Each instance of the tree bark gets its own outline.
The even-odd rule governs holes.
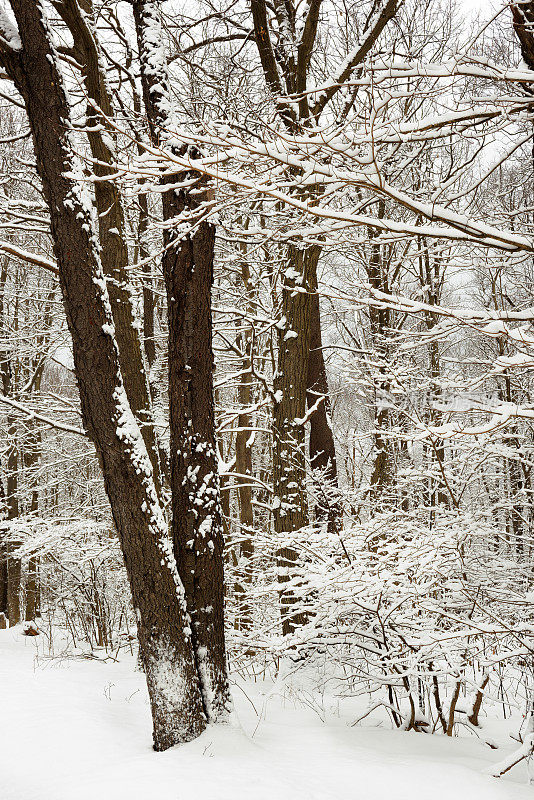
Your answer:
[[[390,335],[391,313],[389,308],[369,307],[371,341],[377,355],[378,366],[377,371],[373,376],[373,388],[374,392],[373,403],[374,426],[373,437],[374,444],[373,453],[373,464],[370,479],[370,498],[372,511],[382,510],[390,506],[393,500],[392,494],[395,472],[395,468],[392,449],[388,436],[388,431],[391,423],[390,419],[389,396],[390,386],[388,362],[389,353],[388,340]],[[372,242],[368,270],[369,282],[373,288],[386,293],[389,289],[388,278],[384,271],[381,246]],[[382,208],[379,213],[384,213]]]
[[[223,537],[219,479],[215,437],[211,308],[211,293],[215,229],[210,223],[201,223],[195,234],[166,247],[163,265],[168,302],[169,326],[169,394],[171,441],[172,531],[176,558],[192,620],[193,639],[207,716],[210,721],[225,720],[230,708],[224,633],[224,612]],[[177,219],[183,210],[174,192],[164,195],[164,219]]]
[[[122,198],[115,174],[116,170],[114,153],[110,144],[116,135],[108,123],[113,117],[113,108],[105,74],[105,68],[97,38],[91,26],[92,0],[62,0],[54,4],[71,32],[74,44],[74,55],[80,65],[88,98],[87,111],[87,135],[93,159],[93,170],[98,179],[94,184],[95,201],[98,218],[101,261],[106,280],[120,356],[124,385],[130,406],[138,421],[152,465],[156,487],[160,491],[162,480],[160,473],[159,451],[153,421],[150,392],[141,339],[135,321],[130,278],[128,272],[129,257],[125,234],[125,222]]]
[[[307,380],[307,399],[308,413],[313,409],[310,418],[309,451],[311,471],[317,470],[320,477],[316,484],[319,497],[315,509],[315,515],[318,520],[326,519],[329,532],[334,533],[340,531],[342,526],[342,507],[337,496],[338,480],[335,444],[332,426],[330,393],[322,343],[320,308],[316,268],[311,278],[315,280],[310,297],[310,319],[309,354]]]
[[[5,620],[8,616],[8,549],[5,541],[0,541],[0,616],[5,628]],[[3,351],[0,355],[0,375],[2,383],[2,390],[4,394],[9,393],[10,387],[10,367],[9,354]],[[7,258],[4,258],[0,275],[0,323],[4,329],[6,328],[4,316],[4,300],[5,288],[7,280]],[[3,478],[0,482],[1,519],[7,519],[7,502]],[[2,613],[5,617],[1,618]]]
[[[444,480],[445,458],[445,441],[434,436],[432,442],[424,444],[424,451],[429,462],[430,474],[428,481],[428,488],[424,499],[430,510],[430,528],[434,523],[436,507],[448,505],[451,500]],[[426,294],[426,301],[429,306],[439,305],[442,284],[441,263],[442,259],[436,259],[432,262],[427,244],[421,236],[418,241],[420,253],[419,259],[420,283]],[[434,407],[441,396],[441,388],[440,384],[441,370],[440,345],[435,341],[430,341],[428,348],[429,370],[431,383],[428,398],[428,419],[431,426],[439,426],[442,420],[442,414]],[[424,317],[427,331],[431,331],[438,321],[438,316],[428,308]]]
[[[7,510],[7,522],[17,520],[20,512],[18,494],[18,482],[19,456],[16,421],[12,415],[8,415],[8,437],[10,442],[7,459],[7,490],[6,494]],[[21,620],[21,559],[11,556],[11,551],[16,547],[16,543],[11,539],[8,545],[7,576],[8,580],[7,599],[9,623],[10,627],[19,624]]]
[[[40,431],[35,429],[35,424],[33,420],[29,420],[26,424],[30,426],[25,443],[23,456],[25,469],[30,471],[29,479],[32,484],[31,496],[28,511],[30,515],[36,515],[39,509],[39,494],[36,476],[30,472],[38,466],[41,458],[42,438]],[[38,568],[38,556],[31,556],[28,562],[25,590],[25,612],[24,616],[26,621],[33,621],[38,614],[40,603]],[[40,388],[42,370],[34,382],[34,390],[39,392]]]
[[[139,195],[139,213],[138,230],[140,259],[143,263],[143,338],[147,363],[150,371],[156,360],[155,322],[156,308],[156,297],[154,291],[154,277],[152,273],[152,265],[149,259],[150,254],[146,245],[145,239],[148,228],[148,196],[144,193]]]
[[[308,525],[309,519],[306,486],[305,418],[310,344],[310,323],[311,311],[309,299],[309,289],[316,262],[313,251],[309,249],[301,250],[291,245],[289,262],[293,267],[284,274],[282,289],[281,318],[277,325],[278,357],[274,386],[273,454],[274,522],[275,530],[280,539]],[[280,548],[277,553],[279,588],[283,633],[288,634],[307,621],[307,615],[300,609],[301,601],[293,588],[285,588],[284,584],[294,583],[299,555],[289,543]]]
[[[8,580],[7,557],[6,546],[2,543],[0,547],[0,616],[4,615],[7,619],[8,615]]]
[[[171,436],[170,449],[170,476],[172,499],[172,530],[175,556],[192,622],[193,645],[206,717],[213,722],[227,720],[231,707],[225,648],[224,619],[223,535],[217,453],[215,439],[211,297],[215,236],[215,226],[202,218],[204,207],[210,200],[201,177],[193,172],[165,178],[174,185],[185,178],[197,178],[195,191],[172,189],[163,193],[164,247],[162,266],[167,295],[168,317],[169,403]],[[169,98],[166,64],[161,57],[161,12],[159,0],[134,0],[133,8],[140,59],[143,95],[152,141],[158,145],[164,144]],[[175,233],[180,221],[191,228],[187,233]]]
[[[239,569],[235,587],[236,598],[239,611],[237,627],[243,630],[250,630],[252,626],[252,608],[247,594],[252,580],[252,567],[251,563],[254,551],[253,533],[254,519],[251,482],[253,474],[252,445],[254,435],[251,429],[252,419],[247,410],[252,403],[252,374],[253,342],[252,329],[248,327],[243,331],[239,332],[236,339],[236,348],[243,353],[238,389],[238,402],[240,410],[235,442],[235,460],[237,476],[237,490],[239,505],[240,537],[240,550]],[[247,314],[253,315],[255,308],[250,270],[246,258],[242,258],[241,267],[241,277],[246,298]],[[246,245],[242,245],[243,253],[246,257]]]

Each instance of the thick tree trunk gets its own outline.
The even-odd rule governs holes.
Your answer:
[[[328,418],[327,398],[328,389],[321,345],[310,352],[311,327],[314,331],[314,344],[320,336],[320,316],[318,302],[311,295],[317,291],[317,264],[320,252],[319,245],[300,250],[292,244],[288,249],[288,268],[285,272],[282,290],[282,315],[278,323],[278,360],[274,383],[275,395],[273,430],[274,527],[278,534],[290,533],[308,525],[309,519],[306,484],[305,425],[306,397],[310,407],[310,459],[318,469],[325,462],[330,478],[336,479],[335,449]],[[290,1],[270,6],[263,0],[249,0],[258,52],[267,88],[277,99],[276,111],[282,124],[292,134],[301,134],[315,114],[317,122],[322,111],[311,109],[306,87],[319,21],[320,2],[310,2],[297,26],[297,5]],[[289,545],[281,548],[277,554],[283,631],[285,635],[306,622],[306,614],[298,608],[298,601],[295,591],[282,585],[293,581],[298,555],[294,548]],[[276,21],[276,27],[284,30],[284,42],[280,51],[271,36],[270,12]],[[335,530],[340,522],[339,510],[332,504],[326,512],[331,530]],[[297,108],[282,101],[284,93],[301,95]],[[323,392],[326,400],[318,403],[315,392]],[[331,504],[318,504],[315,515],[324,516],[321,506]]]
[[[25,621],[34,621],[40,614],[40,597],[39,574],[39,562],[37,557],[30,557],[28,564],[28,569],[25,590],[26,594],[25,605]]]
[[[92,224],[92,217],[74,177],[76,164],[69,136],[69,109],[42,6],[30,0],[11,0],[23,45],[15,51],[4,44],[0,51],[0,59],[15,83],[25,103],[32,134],[37,166],[50,214],[52,235],[69,330],[72,337],[75,371],[79,386],[83,421],[101,459],[105,486],[122,547],[138,621],[138,635],[151,703],[155,748],[161,750],[199,735],[206,723],[190,636],[185,597],[169,542],[167,528],[155,488],[152,467],[139,427],[129,406],[122,381],[109,301]]]
[[[250,8],[258,53],[266,85],[276,101],[276,111],[283,126],[292,134],[301,135],[312,122],[319,124],[323,111],[340,89],[341,84],[333,85],[316,97],[306,92],[321,14],[321,0],[309,2],[305,10],[297,12],[298,4],[290,0],[272,5],[262,0],[250,0]],[[284,301],[284,322],[291,317],[296,324],[304,306],[307,324],[311,325],[311,334],[319,345],[306,353],[301,347],[288,348],[291,352],[290,359],[295,359],[307,383],[309,406],[315,409],[310,421],[310,461],[317,467],[321,467],[335,489],[337,476],[334,441],[329,420],[328,386],[321,344],[319,299],[304,301],[293,292]],[[294,491],[286,498],[287,488],[295,489],[299,479],[304,482],[302,444],[303,433],[297,431],[299,417],[293,418],[284,415],[295,404],[299,406],[303,381],[295,374],[299,384],[292,389],[296,402],[289,398],[276,403],[274,417],[275,499],[280,504],[275,515],[275,529],[292,529],[308,517],[302,492]],[[345,65],[341,76],[344,82],[359,68],[384,29],[395,15],[398,7],[396,0],[389,0],[383,3],[375,3],[373,8],[374,22],[364,29],[364,35],[352,58]],[[307,249],[304,257],[308,273],[308,290],[316,292],[317,284],[316,271],[320,248],[316,246]],[[338,529],[342,521],[341,507],[334,497],[325,503],[330,531]],[[287,480],[283,479],[284,469],[277,463],[280,453],[290,447],[294,443],[294,475]],[[377,437],[375,441],[377,454],[373,480],[379,480],[385,465],[379,462],[385,452],[384,443]],[[285,339],[282,335],[279,342],[278,385],[286,380],[279,375],[286,359]],[[285,103],[282,97],[299,94],[298,105]],[[324,396],[324,402],[317,403],[317,392]],[[308,202],[315,200],[308,192],[306,198]],[[293,269],[299,274],[299,266],[297,262]],[[318,507],[319,516],[325,512]],[[288,554],[290,564],[294,555]],[[299,327],[291,327],[296,334]],[[291,309],[293,297],[295,308]]]
[[[211,296],[215,239],[215,227],[207,221],[201,221],[203,203],[208,202],[208,193],[202,190],[201,176],[190,173],[167,178],[169,183],[175,184],[184,178],[197,178],[196,191],[172,189],[163,193],[164,247],[162,266],[167,296],[169,332],[168,336],[171,488],[172,496],[172,527],[174,551],[192,622],[193,645],[205,712],[209,721],[227,721],[231,706],[225,651],[224,619],[223,537],[214,413]],[[134,0],[133,6],[140,60],[144,102],[153,143],[160,144],[164,141],[169,101],[166,64],[161,55],[161,12],[159,0]],[[195,230],[178,235],[175,231],[181,221]]]
[[[217,455],[216,450],[213,387],[213,360],[211,324],[211,293],[215,229],[208,223],[201,223],[194,235],[173,243],[167,242],[163,265],[168,302],[169,326],[169,394],[171,441],[172,530],[176,558],[192,620],[193,639],[206,713],[210,721],[225,720],[230,709],[224,634],[224,612],[223,537]],[[164,219],[177,219],[184,208],[173,193],[164,195]]]
[[[316,484],[319,501],[315,509],[316,519],[327,519],[330,532],[340,530],[342,519],[340,504],[335,497],[337,486],[337,471],[335,447],[330,418],[330,396],[322,346],[319,300],[317,288],[317,267],[321,249],[318,245],[300,250],[292,244],[288,249],[287,269],[284,273],[280,319],[277,325],[277,340],[278,360],[274,383],[275,399],[273,422],[273,485],[275,499],[274,524],[277,533],[282,534],[298,530],[309,523],[306,477],[305,425],[308,417],[310,422],[309,454],[312,470],[318,470]],[[294,591],[281,588],[280,593],[283,631],[286,635],[308,620],[305,614],[294,610],[299,601]],[[298,559],[296,551],[290,546],[279,549],[278,557],[279,583],[288,583],[292,578]],[[327,483],[334,492],[325,491]]]
[[[87,112],[88,139],[94,161],[93,168],[98,179],[94,184],[95,199],[99,228],[100,256],[111,305],[125,389],[131,409],[139,422],[142,435],[152,464],[156,486],[159,492],[161,485],[159,454],[152,414],[150,393],[141,340],[135,320],[130,278],[128,272],[129,259],[125,233],[125,222],[122,200],[116,177],[115,157],[111,145],[115,134],[108,121],[113,118],[113,108],[107,84],[104,65],[97,40],[91,26],[92,0],[62,0],[56,6],[70,30],[74,44],[74,54],[81,68],[88,97]]]
[[[513,23],[513,28],[520,43],[521,53],[523,59],[528,68],[534,70],[534,0],[522,0],[519,2],[511,3],[511,8]]]
[[[291,245],[288,262],[292,266],[285,272],[282,288],[281,319],[277,325],[278,359],[274,385],[273,456],[274,526],[280,540],[303,527],[309,524],[306,483],[305,420],[310,344],[310,328],[311,310],[309,289],[316,260],[314,250],[300,250]],[[291,581],[293,586],[299,555],[290,543],[277,551],[279,586],[283,633],[288,634],[307,621],[307,616],[299,607],[301,601],[293,588],[283,586]]]

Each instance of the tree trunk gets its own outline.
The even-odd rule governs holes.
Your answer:
[[[170,477],[172,497],[172,529],[175,557],[192,621],[192,639],[205,713],[209,721],[227,720],[231,705],[225,651],[224,621],[223,537],[214,413],[211,296],[215,239],[215,228],[211,223],[201,220],[204,205],[210,199],[199,175],[190,173],[166,178],[168,183],[175,184],[185,178],[197,178],[196,191],[172,189],[163,193],[164,245],[162,265],[167,297],[169,331],[168,335],[170,440]],[[165,135],[169,97],[166,65],[161,53],[161,12],[159,0],[134,0],[133,8],[140,59],[143,94],[152,140],[159,145]],[[193,228],[191,232],[178,234],[171,228],[179,228],[180,222]]]
[[[238,419],[238,430],[236,434],[235,449],[237,479],[238,483],[237,490],[239,505],[240,537],[240,561],[239,580],[236,584],[235,588],[239,609],[239,627],[243,630],[250,630],[252,623],[252,609],[247,594],[252,579],[251,568],[251,561],[254,553],[253,536],[254,517],[253,512],[251,483],[253,471],[251,437],[251,418],[249,413],[240,413]],[[250,406],[251,396],[250,348],[251,342],[250,337],[245,336],[245,356],[243,362],[243,368],[238,387],[238,399],[241,410]]]
[[[252,559],[254,551],[253,534],[254,519],[251,482],[253,474],[252,447],[254,434],[251,430],[252,418],[246,409],[250,407],[252,400],[252,380],[253,339],[251,327],[237,334],[236,348],[243,353],[238,389],[238,403],[241,412],[238,417],[238,426],[235,443],[235,458],[237,478],[237,490],[239,505],[240,537],[240,554],[238,578],[235,584],[235,590],[238,609],[238,627],[246,631],[252,628],[252,608],[247,594],[252,578]],[[254,293],[248,264],[245,257],[241,263],[241,277],[246,296],[247,313],[251,316],[255,310]],[[242,245],[243,254],[246,255],[246,245]]]
[[[40,602],[39,601],[38,559],[35,555],[29,558],[25,589],[25,621],[33,621],[38,614]],[[26,424],[30,426],[25,445],[24,456],[24,468],[30,471],[38,466],[41,458],[42,438],[40,431],[35,430],[34,422],[29,420]],[[36,476],[30,473],[29,479],[33,485],[28,513],[33,516],[37,514],[39,507],[39,494]],[[40,391],[41,375],[39,374],[34,383],[34,391]]]
[[[139,215],[138,230],[140,259],[143,263],[142,271],[143,275],[143,339],[149,371],[155,363],[156,357],[155,326],[156,298],[154,291],[154,277],[152,273],[152,266],[148,249],[145,240],[148,229],[148,200],[146,194],[139,194]]]
[[[445,443],[443,439],[433,437],[432,442],[424,444],[424,449],[429,465],[429,475],[427,491],[424,500],[430,510],[430,527],[433,527],[435,517],[436,507],[448,505],[452,499],[449,494],[444,476],[445,462]],[[429,306],[439,306],[443,278],[442,271],[442,258],[431,260],[428,245],[423,237],[418,237],[419,257],[420,285]],[[440,347],[438,341],[430,341],[428,348],[428,369],[431,383],[428,395],[428,421],[430,426],[439,426],[442,420],[442,414],[434,407],[441,396],[441,388],[440,384],[441,368]],[[435,313],[428,309],[424,316],[427,331],[431,331],[440,319]]]
[[[334,533],[342,528],[342,509],[337,495],[338,485],[337,466],[334,437],[332,432],[330,394],[322,344],[320,306],[317,282],[317,264],[311,277],[315,282],[310,298],[310,335],[307,386],[307,399],[308,413],[313,409],[310,419],[309,451],[311,471],[317,470],[321,480],[316,482],[319,497],[314,511],[317,520],[327,519],[329,533]]]
[[[176,558],[192,620],[193,639],[207,716],[210,721],[224,720],[229,712],[230,704],[225,652],[224,623],[223,535],[214,416],[211,299],[215,229],[210,223],[201,223],[194,235],[173,243],[167,242],[163,265],[168,302],[169,324],[169,392],[171,443],[172,530]],[[174,192],[164,195],[164,219],[178,219],[183,209]]]
[[[374,441],[373,456],[373,463],[370,480],[371,511],[382,510],[391,506],[395,472],[392,448],[388,436],[388,431],[391,424],[389,402],[390,385],[388,360],[389,356],[388,340],[390,335],[391,313],[389,308],[369,307],[371,341],[377,355],[378,368],[373,377],[373,387],[374,391],[373,404],[374,426],[373,437]],[[383,292],[388,292],[389,286],[383,263],[381,245],[372,243],[368,271],[369,282],[373,288]],[[378,213],[383,216],[383,207]]]
[[[167,526],[157,496],[151,464],[139,427],[128,403],[121,376],[118,349],[113,334],[113,321],[89,208],[73,175],[77,168],[69,133],[69,108],[42,6],[30,0],[11,0],[21,37],[21,47],[15,50],[4,44],[0,50],[0,59],[24,100],[32,133],[37,167],[50,213],[52,235],[69,330],[72,338],[75,370],[79,386],[83,421],[101,460],[105,486],[122,548],[137,616],[140,648],[148,685],[154,729],[154,748],[161,750],[196,737],[205,727],[205,717],[191,642],[185,597],[169,542]]]
[[[310,330],[311,310],[309,289],[316,262],[315,253],[312,249],[302,250],[290,245],[288,262],[290,266],[285,272],[282,287],[281,318],[277,325],[278,359],[274,385],[275,393],[273,435],[274,526],[279,539],[300,529],[309,524],[306,484],[305,419],[310,343]],[[289,544],[282,546],[277,553],[279,588],[283,633],[288,634],[307,621],[307,616],[299,607],[301,601],[293,588],[285,588],[283,584],[294,583],[299,553]]]
[[[157,489],[161,488],[159,453],[153,421],[150,393],[141,340],[135,318],[128,266],[129,262],[123,205],[116,177],[115,157],[111,146],[115,133],[107,121],[113,118],[113,109],[98,41],[91,26],[92,0],[83,0],[84,12],[80,7],[79,0],[63,0],[56,6],[73,36],[75,56],[80,65],[88,97],[87,114],[88,139],[94,161],[93,168],[98,179],[94,184],[95,199],[99,228],[100,256],[111,305],[125,389],[131,409],[139,422],[142,435],[150,457]]]
[[[7,553],[3,543],[0,547],[0,616],[8,617],[8,578],[7,557]]]
[[[8,616],[8,549],[6,541],[0,541],[0,620],[5,628],[5,621]],[[11,367],[9,353],[4,352],[0,354],[0,375],[2,383],[2,390],[5,396],[9,394],[11,385]],[[7,279],[7,274],[8,262],[6,257],[2,262],[2,267],[0,275],[0,325],[7,330],[7,321],[4,316],[5,311],[4,300],[4,296]],[[0,481],[1,519],[7,519],[7,500],[3,480]]]
[[[16,432],[16,420],[8,414],[8,438],[10,443],[7,460],[7,518],[8,522],[18,519],[20,510],[19,505],[18,490],[19,453]],[[21,560],[11,556],[11,552],[17,545],[12,539],[8,545],[8,557],[7,566],[8,588],[7,596],[8,614],[10,627],[18,624],[21,620]]]

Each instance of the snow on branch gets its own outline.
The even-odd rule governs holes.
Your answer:
[[[9,49],[15,52],[21,50],[22,45],[18,30],[9,17],[4,7],[0,6],[0,45]]]

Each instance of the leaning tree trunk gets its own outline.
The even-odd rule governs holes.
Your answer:
[[[4,31],[0,60],[23,98],[32,134],[37,168],[50,214],[52,236],[69,330],[72,338],[74,366],[79,386],[83,421],[100,457],[106,490],[121,543],[137,616],[139,642],[151,703],[155,748],[161,750],[199,735],[206,723],[192,646],[184,594],[168,538],[168,532],[155,487],[152,467],[139,427],[129,405],[123,385],[110,305],[93,228],[92,214],[75,178],[77,167],[70,139],[70,111],[43,7],[32,0],[11,0],[21,39],[12,31]]]
[[[112,146],[116,134],[110,124],[113,115],[113,108],[102,56],[96,35],[91,24],[92,0],[83,0],[84,11],[80,8],[79,0],[61,0],[57,7],[73,38],[73,53],[80,66],[88,98],[87,109],[87,135],[93,159],[93,169],[98,179],[94,184],[95,202],[98,218],[101,263],[106,279],[121,361],[121,368],[126,392],[130,406],[140,425],[140,429],[152,464],[156,486],[159,492],[161,484],[159,452],[153,420],[150,391],[141,338],[135,321],[130,276],[128,271],[129,261],[123,204],[116,176],[116,161]]]

